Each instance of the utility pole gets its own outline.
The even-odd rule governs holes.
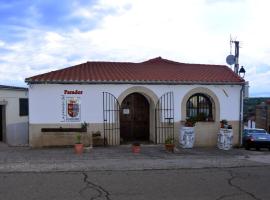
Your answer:
[[[239,68],[239,41],[230,41],[233,42],[235,45],[235,60],[234,71],[237,75],[238,74]]]

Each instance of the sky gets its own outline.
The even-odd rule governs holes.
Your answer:
[[[249,92],[251,97],[270,97],[270,28],[269,24],[270,14],[270,1],[265,0],[151,0],[33,0],[0,0],[0,85],[27,86],[23,79],[31,76],[89,61],[118,61],[139,62],[160,56],[167,59],[185,63],[194,63],[226,65],[226,58],[230,53],[234,53],[234,46],[230,44],[230,38],[240,41],[240,55],[239,62],[246,70],[245,80],[250,84]]]

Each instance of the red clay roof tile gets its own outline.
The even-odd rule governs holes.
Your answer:
[[[202,83],[211,84],[209,83],[218,84],[240,84],[244,83],[244,80],[234,73],[231,69],[224,65],[215,65],[191,64],[181,63],[157,57],[140,63],[120,62],[88,62],[62,69],[31,77],[26,79],[26,82],[31,83],[74,83],[72,82],[81,83],[162,83],[175,84]]]

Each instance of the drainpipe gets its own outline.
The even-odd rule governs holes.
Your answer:
[[[240,91],[240,101],[239,116],[239,136],[240,134],[239,140],[240,148],[242,145],[242,136],[243,132],[242,130],[243,118],[243,114],[242,116],[243,112],[243,95],[244,95],[243,93],[245,85],[243,84]]]

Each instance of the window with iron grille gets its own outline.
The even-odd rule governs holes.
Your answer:
[[[26,98],[20,98],[19,101],[19,115],[22,116],[28,116],[28,99]]]
[[[196,93],[189,98],[186,105],[186,109],[187,113],[186,112],[187,118],[195,118],[196,121],[211,121],[213,120],[212,107],[212,103],[210,99],[207,95],[199,93]]]

